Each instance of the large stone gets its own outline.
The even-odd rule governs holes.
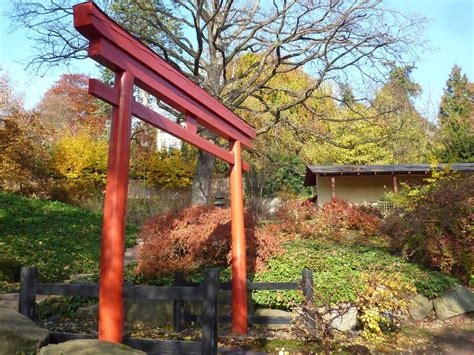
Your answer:
[[[282,198],[276,197],[275,198],[267,199],[266,198],[263,202],[263,207],[266,213],[273,214],[277,212],[281,207],[283,204]]]
[[[41,355],[94,355],[98,354],[105,355],[125,355],[132,354],[139,355],[146,354],[144,351],[137,350],[125,345],[101,341],[94,339],[79,339],[77,340],[72,340],[58,344],[52,344],[42,348],[39,353]]]
[[[474,293],[464,286],[458,285],[458,286],[444,294],[442,297],[437,298],[433,300],[434,308],[437,316],[440,320],[444,320],[458,315],[470,312],[474,312]]]
[[[0,354],[33,353],[40,349],[40,347],[47,344],[49,339],[49,334],[48,330],[40,327],[35,324],[27,317],[10,308],[0,307]]]
[[[433,307],[433,301],[424,296],[420,294],[416,294],[416,296],[411,299],[408,306],[408,310],[412,318],[419,320],[423,319],[432,311]]]
[[[324,316],[326,320],[331,320],[331,326],[336,329],[342,332],[347,332],[355,329],[357,325],[357,317],[358,311],[356,307],[351,307],[347,308],[334,310]]]
[[[357,316],[358,312],[357,308],[348,304],[343,303],[336,307],[328,309],[328,307],[318,307],[318,312],[323,318],[325,323],[330,325],[333,328],[342,332],[347,332],[355,329],[357,325]]]
[[[125,302],[125,316],[127,324],[136,324],[148,326],[162,326],[172,324],[173,320],[173,301],[165,300],[134,299],[127,299]]]
[[[281,310],[266,308],[259,308],[255,310],[255,316],[272,317],[281,317],[288,318],[292,320],[294,317],[293,313]],[[260,326],[272,329],[281,329],[288,328],[289,324],[259,324],[259,327]]]

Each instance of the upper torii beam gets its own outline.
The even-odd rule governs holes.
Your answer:
[[[88,56],[115,72],[115,83],[113,88],[93,78],[89,83],[89,93],[113,106],[104,209],[104,218],[101,251],[99,306],[99,339],[114,342],[121,342],[124,322],[123,285],[124,240],[128,182],[131,128],[131,117],[136,117],[197,147],[227,162],[231,168],[230,179],[232,230],[232,331],[237,334],[246,334],[247,328],[246,262],[242,182],[242,170],[249,170],[249,165],[241,159],[241,148],[251,148],[251,142],[256,136],[255,129],[246,123],[220,102],[134,37],[110,18],[91,1],[74,6],[74,27],[89,40]],[[185,128],[134,100],[132,93],[134,86],[138,86],[185,115],[186,121]],[[216,145],[197,134],[198,124],[229,141],[230,151]]]

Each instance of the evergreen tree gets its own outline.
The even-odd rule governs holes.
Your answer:
[[[474,162],[474,136],[470,120],[472,107],[469,93],[468,80],[465,74],[462,74],[460,66],[455,65],[452,69],[446,84],[442,98],[438,117],[440,130],[440,137],[444,148],[438,152],[438,156],[442,161],[449,162]]]

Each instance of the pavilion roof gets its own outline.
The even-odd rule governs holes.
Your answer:
[[[394,164],[390,165],[307,165],[304,183],[305,186],[316,186],[316,175],[329,176],[354,175],[390,175],[427,174],[432,170],[432,166],[429,164]],[[474,172],[474,163],[455,163],[451,164],[439,164],[437,168],[439,170],[445,167],[448,167],[456,171],[469,172]]]

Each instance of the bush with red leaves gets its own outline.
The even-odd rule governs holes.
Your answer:
[[[420,197],[407,204],[410,208],[400,208],[390,215],[384,222],[381,231],[390,236],[392,247],[410,260],[455,276],[467,283],[474,284],[474,176],[468,175],[441,179],[440,181],[434,182],[429,191],[422,193]]]
[[[357,230],[367,236],[376,234],[378,230],[381,220],[381,218],[375,214],[370,213],[357,205],[350,204],[344,200],[334,199],[334,200],[323,205],[320,210],[318,218],[321,228],[330,231],[338,231],[342,229]]]
[[[188,272],[204,267],[229,265],[231,260],[231,233],[230,210],[208,206],[195,206],[179,211],[156,216],[147,220],[140,235],[144,242],[138,253],[139,262],[137,270],[148,278],[152,278],[169,275],[178,270]],[[264,270],[266,263],[272,256],[281,254],[282,250],[278,237],[264,226],[258,228],[254,218],[246,212],[245,217],[245,227],[247,254],[247,267],[249,272]]]
[[[317,207],[314,203],[306,201],[302,202],[301,200],[287,200],[277,212],[272,224],[268,225],[268,228],[273,228],[279,232],[292,238],[299,237],[307,238],[315,234],[318,229],[317,220],[316,218],[319,212]]]

